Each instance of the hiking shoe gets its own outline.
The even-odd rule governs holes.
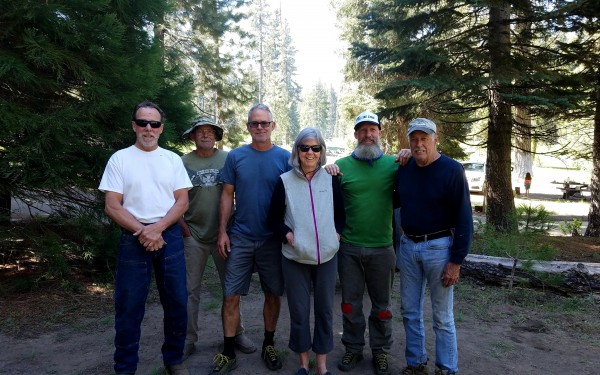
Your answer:
[[[194,343],[187,343],[189,344],[185,344],[183,352],[182,361],[184,361],[188,359],[196,350],[195,345]]]
[[[235,346],[239,351],[243,353],[248,354],[255,352],[257,348],[253,342],[244,334],[242,333],[243,334],[236,335],[235,338]]]
[[[401,372],[401,375],[429,375],[428,369],[426,365],[425,364],[421,364],[417,366],[408,366],[404,368]]]
[[[228,373],[236,368],[237,368],[237,362],[236,358],[231,358],[223,354],[219,353],[214,357],[213,361],[214,365],[210,374],[224,374]]]
[[[167,374],[172,375],[189,375],[189,372],[186,365],[183,363],[175,365],[169,365],[165,366],[165,367]]]
[[[338,363],[338,368],[342,371],[349,371],[355,368],[359,361],[360,362],[363,358],[363,357],[362,353],[355,353],[347,351],[346,351],[342,358],[341,359]]]
[[[266,365],[269,370],[277,370],[282,368],[282,363],[279,358],[278,354],[274,346],[270,345],[264,347],[262,351],[262,358]]]
[[[450,372],[450,370],[440,369],[442,368],[436,367],[435,374],[436,375],[454,375],[457,373],[453,372]]]
[[[372,360],[376,375],[386,375],[390,374],[390,372],[388,362],[388,354],[386,353],[379,353],[374,355],[372,359]]]

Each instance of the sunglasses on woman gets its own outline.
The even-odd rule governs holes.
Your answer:
[[[311,146],[305,145],[299,145],[298,148],[301,152],[308,152],[309,150],[309,149],[316,153],[322,151],[322,146],[320,145],[315,145]]]

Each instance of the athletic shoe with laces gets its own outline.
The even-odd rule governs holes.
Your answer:
[[[450,372],[450,370],[442,369],[441,370],[438,366],[437,368],[436,366],[435,375],[454,375],[457,373],[453,372]]]
[[[388,362],[388,355],[385,353],[379,353],[374,355],[372,360],[376,375],[389,375],[390,373]]]
[[[359,361],[360,362],[363,358],[363,357],[362,353],[355,353],[348,351],[347,350],[341,359],[338,363],[338,368],[342,371],[349,371],[355,368]]]
[[[426,365],[425,364],[421,364],[417,366],[408,366],[404,368],[401,372],[401,375],[429,375],[428,369]]]
[[[279,358],[277,351],[273,345],[268,345],[263,348],[261,356],[265,364],[269,370],[277,370],[282,368],[282,363]]]
[[[237,368],[237,362],[236,358],[231,358],[221,353],[219,353],[214,357],[213,362],[214,365],[210,374],[224,374],[228,373],[236,368]]]

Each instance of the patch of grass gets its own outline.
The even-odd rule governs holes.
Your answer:
[[[529,289],[493,287],[482,287],[468,280],[464,280],[455,287],[455,310],[485,322],[496,321],[503,319],[510,319],[513,324],[521,324],[535,315],[537,320],[545,322],[554,329],[571,330],[583,334],[589,335],[591,344],[599,345],[600,341],[600,327],[597,323],[600,319],[600,301],[592,295],[583,295],[563,296],[552,293]]]
[[[499,359],[503,357],[508,353],[512,352],[514,349],[514,345],[509,342],[502,340],[501,341],[497,341],[493,343],[491,348],[490,349],[490,355],[495,358]]]

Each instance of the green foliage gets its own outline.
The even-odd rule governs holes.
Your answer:
[[[471,249],[471,253],[478,254],[501,257],[508,257],[524,261],[529,260],[552,260],[556,254],[556,250],[549,246],[539,241],[539,232],[535,232],[529,231],[520,233],[516,232],[508,232],[499,231],[489,225],[482,225],[477,229]]]
[[[551,213],[542,205],[534,206],[523,203],[516,208],[516,216],[518,223],[519,230],[523,232],[546,233],[552,228]]]
[[[67,262],[67,255],[63,246],[63,244],[60,238],[56,233],[48,232],[42,236],[39,242],[40,248],[36,255],[40,258],[40,263],[45,274],[50,277],[55,277],[59,278],[65,275],[69,272],[69,266]]]
[[[107,158],[116,150],[132,144],[135,139],[131,130],[131,110],[135,104],[145,99],[156,101],[174,121],[191,118],[189,98],[193,85],[187,74],[179,69],[164,64],[161,42],[147,31],[162,21],[168,3],[163,0],[147,0],[144,4],[130,3],[126,6],[108,0],[90,1],[59,0],[48,2],[4,2],[0,15],[3,31],[0,35],[0,108],[3,114],[0,121],[3,131],[0,137],[0,195],[27,197],[43,194],[51,199],[69,189],[83,191],[96,188]],[[181,142],[180,132],[166,130],[160,140],[163,145]],[[79,205],[92,206],[95,198],[92,194],[83,194]],[[166,129],[173,127],[168,119]]]
[[[115,267],[118,242],[120,237],[120,231],[116,225],[109,225],[101,224],[93,217],[80,216],[72,219],[53,217],[41,219],[28,223],[2,227],[0,233],[2,240],[0,244],[0,255],[3,255],[3,262],[9,265],[16,264],[20,277],[13,280],[7,288],[23,292],[35,290],[48,280],[60,280],[59,287],[65,291],[75,292],[80,290],[81,285],[70,278],[74,270],[86,269],[86,273],[93,273],[98,280],[113,280],[112,271]]]
[[[565,235],[569,235],[576,236],[580,234],[581,234],[582,220],[581,220],[577,218],[573,218],[572,221],[564,221],[561,223],[559,223],[559,228],[561,232]]]

